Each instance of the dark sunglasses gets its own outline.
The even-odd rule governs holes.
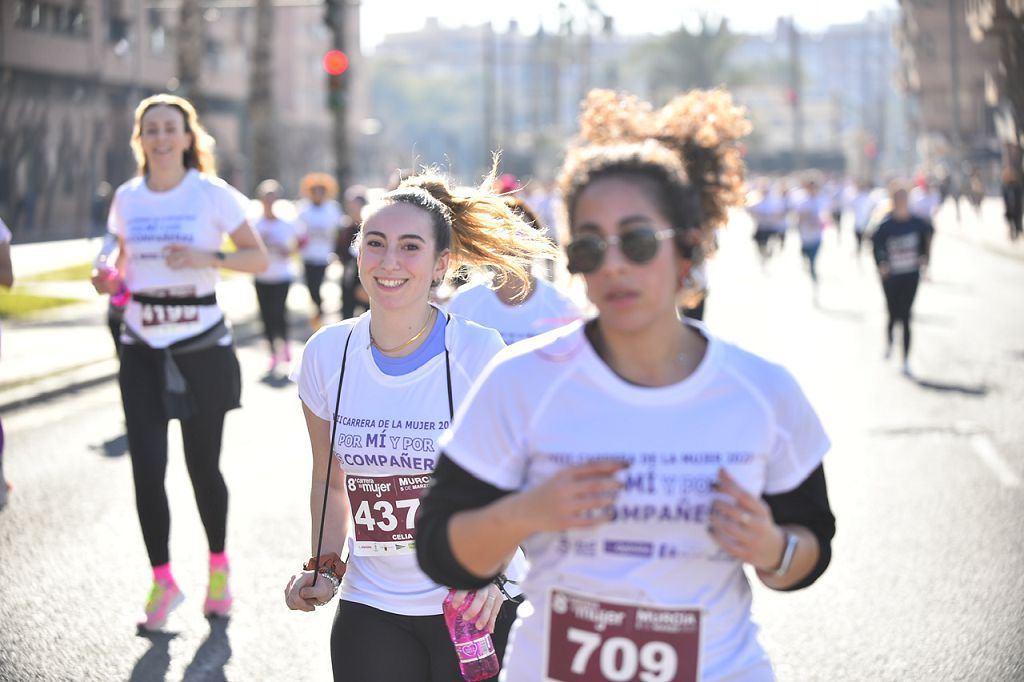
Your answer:
[[[590,274],[599,269],[604,261],[605,255],[610,246],[618,246],[624,257],[635,264],[643,264],[652,260],[657,254],[660,241],[673,237],[677,231],[671,228],[657,231],[649,227],[640,227],[620,234],[603,237],[595,235],[582,236],[569,243],[566,247],[568,271],[573,274]]]

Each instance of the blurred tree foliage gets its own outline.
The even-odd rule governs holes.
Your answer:
[[[713,18],[706,14],[702,14],[696,27],[688,27],[685,23],[677,29],[666,34],[652,37],[636,48],[631,56],[631,71],[640,70],[648,87],[648,96],[657,105],[663,104],[680,92],[695,88],[734,87],[748,82],[748,75],[735,67],[731,57],[743,38],[731,31],[725,18]]]
[[[408,168],[428,164],[437,164],[466,180],[472,181],[487,157],[482,136],[482,75],[478,69],[457,75],[449,71],[433,73],[419,65],[395,60],[373,59],[371,63],[371,111],[381,112],[382,129],[379,137],[377,155],[392,168]]]

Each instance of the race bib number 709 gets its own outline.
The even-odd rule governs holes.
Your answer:
[[[700,679],[701,611],[700,607],[666,608],[612,601],[603,598],[552,588],[549,594],[547,617],[547,636],[545,656],[545,679],[549,682],[696,682]]]

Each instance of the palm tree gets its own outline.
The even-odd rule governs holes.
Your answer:
[[[179,17],[177,62],[178,60],[178,87],[177,94],[189,100],[197,109],[201,109],[200,77],[203,52],[203,21],[200,0],[182,0]]]
[[[641,48],[637,56],[644,65],[648,80],[651,99],[656,103],[662,103],[681,91],[697,88],[707,89],[722,86],[736,86],[742,79],[730,64],[730,57],[740,41],[739,37],[731,32],[725,18],[714,19],[702,13],[698,29],[691,31],[685,24],[670,33],[654,38]]]
[[[256,183],[276,176],[276,152],[274,143],[272,81],[274,9],[272,0],[257,0],[255,16],[256,26],[250,69],[250,82],[248,106],[251,135],[251,156],[252,182]]]

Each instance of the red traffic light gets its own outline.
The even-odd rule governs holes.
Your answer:
[[[324,69],[329,75],[336,76],[340,75],[346,71],[349,65],[349,60],[346,54],[339,50],[330,50],[324,55],[323,64]]]

